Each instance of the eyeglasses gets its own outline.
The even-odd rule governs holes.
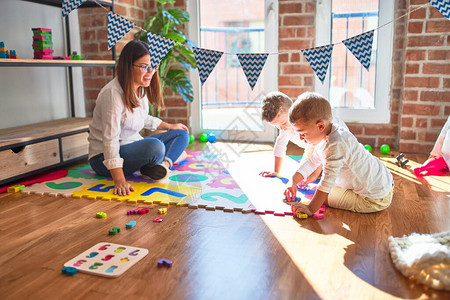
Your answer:
[[[151,66],[147,65],[135,65],[133,66],[139,67],[142,73],[147,73],[152,71],[153,69],[152,70]]]

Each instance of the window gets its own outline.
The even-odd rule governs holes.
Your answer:
[[[393,29],[393,24],[391,23],[375,31],[372,48],[371,63],[368,72],[341,41],[376,28],[393,20],[394,16],[394,0],[317,0],[316,33],[316,47],[333,43],[335,44],[326,80],[323,84],[316,78],[316,91],[327,97],[335,113],[347,122],[376,123],[385,123],[389,122],[390,113],[389,109],[392,59]],[[377,39],[383,37],[382,42]]]

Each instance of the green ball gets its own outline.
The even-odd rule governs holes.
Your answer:
[[[195,140],[195,136],[191,134],[189,137],[189,144],[193,143]]]
[[[200,134],[199,138],[200,142],[205,143],[208,141],[208,135],[207,133],[204,133]]]
[[[371,145],[367,144],[363,146],[365,147],[364,148],[370,153],[372,153],[372,149]]]
[[[390,150],[390,146],[386,144],[384,144],[380,146],[380,152],[383,154],[389,154]]]

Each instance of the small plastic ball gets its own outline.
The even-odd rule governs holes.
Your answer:
[[[212,133],[211,132],[208,136],[208,140],[210,143],[214,143],[216,140],[216,136]]]
[[[205,143],[208,141],[208,135],[207,133],[204,133],[200,134],[199,138],[200,142]]]
[[[380,146],[380,152],[383,154],[389,154],[390,150],[390,146],[386,144],[384,144]]]
[[[195,140],[195,136],[191,134],[189,137],[189,144],[193,143]]]
[[[367,144],[363,146],[365,147],[364,148],[370,153],[372,153],[372,149],[371,145]]]

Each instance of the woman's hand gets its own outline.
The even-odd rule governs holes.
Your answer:
[[[189,131],[186,125],[185,125],[181,123],[176,123],[178,124],[170,124],[169,129],[170,130],[175,130],[179,129],[184,130],[189,133]]]
[[[127,182],[124,180],[117,180],[119,181],[115,181],[115,183],[114,194],[117,195],[121,196],[125,196],[130,194],[130,192],[134,192],[134,188]]]
[[[309,216],[312,216],[313,214],[308,206],[300,202],[296,202],[291,205],[291,209],[295,216],[297,216],[298,213],[305,213]]]

